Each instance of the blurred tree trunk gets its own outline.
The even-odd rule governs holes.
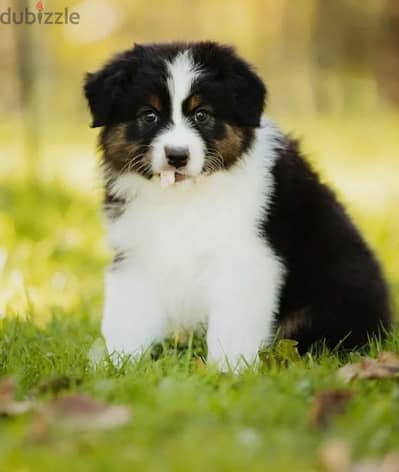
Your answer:
[[[21,107],[22,111],[25,161],[25,168],[29,177],[35,178],[38,172],[39,160],[39,132],[40,128],[38,106],[35,90],[37,54],[34,33],[36,25],[22,25],[14,25],[15,30],[17,47],[17,61],[19,80]],[[16,0],[16,11],[23,11],[29,7],[29,0]]]
[[[345,0],[317,0],[316,4],[312,46],[313,61],[315,66],[313,82],[318,112],[345,111],[350,110],[358,98],[357,81],[368,76],[377,45],[375,39],[377,24],[376,14],[370,11],[369,2],[349,2]]]
[[[397,107],[399,104],[399,0],[385,0],[385,6],[380,27],[381,31],[379,49],[379,53],[375,61],[375,73],[380,94],[388,101],[393,102]]]

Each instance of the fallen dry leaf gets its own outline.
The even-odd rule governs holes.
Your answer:
[[[324,472],[399,472],[399,454],[389,454],[381,459],[373,459],[357,462],[352,462],[352,453],[348,444],[344,441],[340,439],[330,439],[319,449],[319,459],[321,467]]]
[[[337,374],[344,382],[348,383],[358,376],[358,374],[360,370],[359,363],[354,363],[356,364],[347,364],[342,367],[338,369]]]
[[[314,398],[311,409],[310,418],[311,424],[316,427],[325,427],[333,417],[345,413],[348,402],[353,398],[353,394],[350,390],[340,389],[335,390],[326,391],[318,393]]]
[[[16,387],[15,380],[9,377],[4,379],[0,383],[0,416],[17,416],[22,414],[32,409],[33,405],[32,401],[19,401],[15,400],[15,395]]]
[[[399,370],[399,354],[393,352],[385,351],[384,351],[379,353],[378,358],[379,362],[392,369],[394,369]]]
[[[0,383],[0,402],[9,401],[9,400],[14,398],[15,392],[15,381],[12,377],[9,377],[2,379]]]
[[[338,370],[338,376],[346,382],[349,382],[354,379],[371,379],[394,378],[399,378],[399,355],[392,352],[381,352],[376,359],[367,357],[359,362],[345,365]]]
[[[350,467],[351,459],[351,452],[349,447],[347,443],[342,440],[338,439],[332,439],[325,443],[321,448],[319,452],[319,459],[323,470],[327,472],[348,472]]]
[[[387,456],[381,460],[368,461],[362,462],[355,464],[350,468],[348,472],[399,472],[399,456],[396,454],[392,454]]]
[[[129,422],[131,418],[131,412],[129,408],[125,406],[119,406],[109,405],[85,395],[75,394],[55,398],[50,402],[43,405],[41,409],[41,416],[47,424],[64,427],[68,429],[79,430],[107,429],[122,426]]]
[[[16,387],[14,378],[6,378],[0,381],[0,416],[17,416],[33,409],[36,413],[33,423],[35,436],[44,436],[50,426],[59,426],[74,430],[82,430],[107,429],[122,426],[129,422],[131,418],[131,412],[129,408],[125,406],[119,406],[109,405],[103,402],[93,399],[86,395],[72,394],[55,398],[48,402],[41,404],[35,403],[32,401],[15,401],[15,395]],[[57,392],[59,387],[68,387],[68,382],[63,381],[59,383],[56,382]]]

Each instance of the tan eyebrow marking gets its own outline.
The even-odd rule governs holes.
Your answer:
[[[161,112],[161,103],[159,97],[155,95],[150,95],[149,100],[150,105],[159,112],[160,110]]]
[[[188,104],[188,110],[191,112],[201,104],[201,97],[198,95],[194,95],[190,97]]]

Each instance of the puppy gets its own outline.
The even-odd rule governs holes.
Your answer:
[[[100,138],[105,189],[104,209],[109,242],[116,255],[105,276],[105,304],[102,328],[109,351],[136,355],[178,328],[191,329],[202,323],[207,325],[208,361],[217,364],[221,370],[238,368],[256,360],[259,348],[278,336],[296,339],[302,353],[318,340],[333,348],[338,345],[350,349],[364,345],[370,335],[383,335],[390,326],[390,313],[386,286],[376,259],[334,195],[302,157],[297,142],[284,135],[262,114],[266,95],[265,86],[254,70],[229,47],[212,42],[138,45],[115,57],[99,71],[87,75],[84,88],[93,119],[92,127],[102,127]]]

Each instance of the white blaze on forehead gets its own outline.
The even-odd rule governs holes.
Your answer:
[[[183,147],[187,149],[189,157],[186,167],[186,171],[187,175],[199,175],[203,169],[206,150],[206,145],[198,132],[189,120],[185,119],[182,108],[183,103],[190,95],[193,83],[201,73],[200,68],[195,64],[192,56],[189,50],[181,51],[172,61],[166,63],[168,76],[167,79],[167,85],[170,97],[171,107],[171,122],[155,139],[152,144],[152,169],[155,174],[162,172],[162,182],[167,186],[173,183],[170,174],[164,174],[163,172],[169,168],[165,151],[165,147]]]
[[[179,53],[172,62],[167,62],[167,66],[169,75],[167,82],[171,101],[172,115],[172,119],[175,125],[179,124],[183,121],[182,104],[189,95],[193,83],[200,73],[199,68],[195,66],[192,56],[190,52],[188,50]]]

